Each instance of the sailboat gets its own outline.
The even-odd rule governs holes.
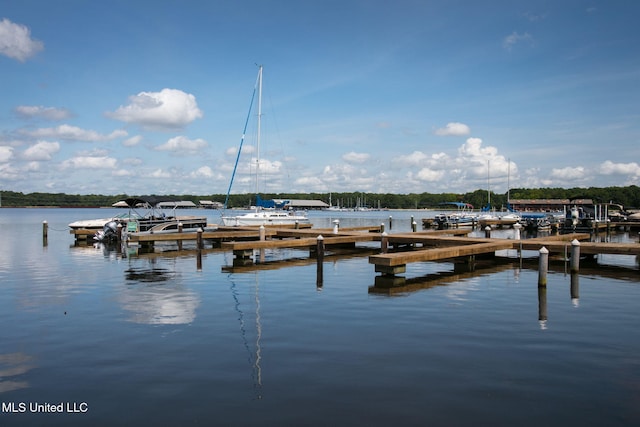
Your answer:
[[[260,160],[260,142],[262,110],[262,98],[263,66],[260,64],[256,83],[250,105],[249,110],[235,164],[224,206],[226,211],[230,192],[240,156],[241,151],[251,110],[257,89],[258,99],[257,127],[256,158],[256,203],[254,211],[240,215],[232,216],[225,216],[223,211],[222,221],[225,226],[242,226],[283,225],[310,224],[310,222],[305,213],[300,213],[278,207],[268,209],[261,199],[258,193],[258,183]]]

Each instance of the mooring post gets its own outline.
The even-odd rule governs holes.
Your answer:
[[[571,243],[571,249],[570,272],[573,273],[577,273],[579,270],[580,247],[580,242],[576,239],[574,239]]]
[[[259,228],[259,240],[262,241],[266,240],[266,233],[264,225],[261,225]]]
[[[381,236],[381,253],[383,253],[383,254],[388,252],[388,234],[385,232],[383,232]]]
[[[333,221],[334,226],[333,229],[333,234],[338,234],[339,230],[339,222],[341,222],[337,219]]]
[[[416,232],[417,230],[417,223],[416,221],[412,221],[411,225],[412,227],[412,232]]]
[[[415,221],[414,220],[414,216],[412,215],[410,219],[410,224],[412,231],[413,229],[413,225]]]
[[[203,232],[202,228],[198,228],[197,233],[197,246],[198,250],[202,249],[203,247],[203,237],[202,239]]]
[[[45,219],[42,224],[42,230],[43,236],[42,234],[43,240],[43,246],[47,246],[48,244],[48,223]]]
[[[323,269],[324,247],[324,239],[322,235],[318,235],[317,240],[317,286],[322,286],[323,280]]]
[[[389,230],[392,230],[392,216],[389,216]]]
[[[122,240],[122,231],[123,227],[122,224],[119,223],[117,226],[117,242],[121,242]]]
[[[380,228],[380,233],[384,233],[385,231],[385,227],[384,223],[381,223]]]
[[[547,283],[548,262],[549,252],[546,247],[542,247],[539,251],[539,268],[538,287],[546,287]]]
[[[177,225],[178,229],[178,233],[182,233],[183,231],[183,225],[180,221]],[[178,250],[180,250],[181,251],[183,247],[181,238],[180,240],[179,238],[177,241],[178,246]]]
[[[491,228],[490,226],[486,226],[484,230],[485,232],[485,238],[490,238],[491,236]]]
[[[514,239],[517,240],[521,240],[521,231],[522,225],[519,223],[515,223],[513,226],[515,232]]]
[[[297,219],[295,222],[295,229],[299,229],[299,222]]]

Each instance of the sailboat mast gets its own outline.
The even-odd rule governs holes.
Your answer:
[[[259,66],[258,81],[258,106],[257,125],[256,160],[256,198],[259,191],[259,177],[260,155],[260,149],[261,127],[262,105],[262,80],[263,66],[261,65]]]

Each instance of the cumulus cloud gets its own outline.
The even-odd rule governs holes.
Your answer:
[[[108,117],[128,123],[133,123],[147,128],[168,129],[182,128],[197,119],[202,117],[203,113],[198,107],[195,96],[176,89],[165,88],[158,92],[142,92],[129,98],[129,105],[121,106],[115,111],[107,113]]]
[[[63,120],[67,119],[71,117],[71,113],[67,109],[61,108],[48,107],[40,106],[19,106],[14,109],[17,115],[23,118],[39,118],[56,121]]]
[[[23,135],[38,138],[43,138],[60,139],[72,141],[102,142],[111,140],[129,135],[125,130],[116,130],[107,135],[101,134],[92,130],[87,130],[66,124],[55,127],[35,129],[36,130],[28,130],[24,129],[20,131]]]
[[[129,147],[137,145],[142,141],[143,137],[141,135],[137,135],[123,141],[121,145]]]
[[[439,181],[444,175],[444,171],[440,170],[434,170],[427,168],[423,168],[416,174],[416,178],[421,181],[432,182]]]
[[[106,156],[76,156],[62,162],[61,167],[63,169],[114,169],[117,165],[117,159]]]
[[[350,163],[363,163],[370,159],[370,155],[366,153],[362,153],[350,152],[345,154],[342,157],[343,160]]]
[[[600,164],[599,170],[601,174],[606,175],[629,175],[640,176],[640,166],[637,162],[625,163],[614,163],[608,160]]]
[[[569,181],[580,180],[585,178],[585,168],[580,166],[576,167],[572,167],[556,168],[552,169],[550,176],[555,179],[563,181]]]
[[[191,178],[212,178],[214,175],[213,170],[208,166],[203,166],[192,172],[190,175]]]
[[[533,43],[533,38],[529,33],[525,33],[521,34],[514,31],[513,33],[507,36],[503,40],[503,46],[506,50],[511,51],[513,47],[517,44],[521,42],[528,42],[531,46]]]
[[[175,152],[179,154],[196,154],[200,150],[207,147],[207,142],[202,139],[198,139],[192,140],[184,136],[178,136],[168,140],[167,142],[161,145],[156,147],[155,149],[161,151],[170,151]]]
[[[465,124],[457,122],[450,122],[443,128],[436,129],[435,134],[441,136],[462,136],[470,134],[470,128]]]
[[[52,156],[60,150],[60,144],[56,142],[39,141],[34,145],[26,149],[23,154],[23,157],[28,160],[37,161],[42,161],[51,160]]]
[[[30,29],[26,26],[14,23],[5,18],[0,23],[0,54],[19,61],[24,62],[28,59],[44,49],[44,44],[40,41],[31,38]]]
[[[0,162],[8,162],[13,156],[13,148],[8,146],[0,146]]]

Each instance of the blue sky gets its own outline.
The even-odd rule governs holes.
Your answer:
[[[204,1],[3,1],[0,22],[0,190],[114,194],[226,194],[259,65],[265,66],[259,190],[266,192],[325,192],[358,191],[382,193],[464,192],[487,188],[502,193],[509,187],[590,187],[640,185],[640,28],[637,24],[640,2],[628,0],[500,1],[361,0]],[[251,165],[255,163],[255,120],[252,116],[232,193],[253,193]]]

